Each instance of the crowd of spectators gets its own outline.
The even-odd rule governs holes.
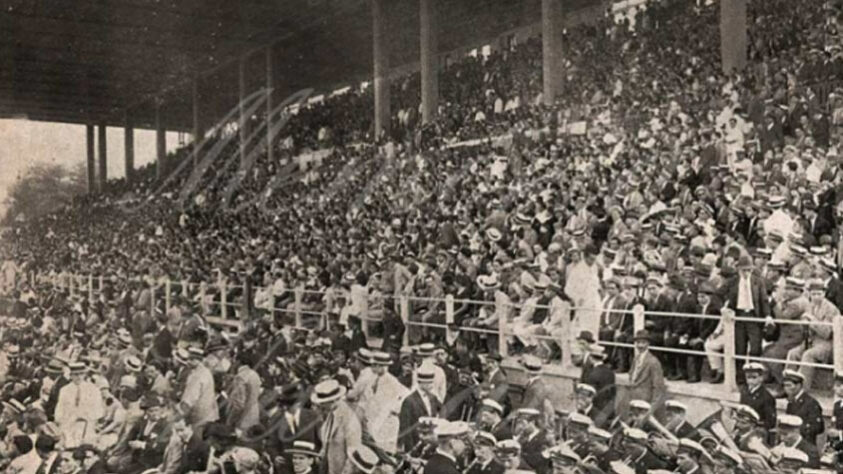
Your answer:
[[[441,107],[433,123],[419,125],[417,74],[393,82],[393,134],[371,137],[371,91],[354,90],[303,108],[290,122],[274,164],[261,153],[238,187],[228,185],[241,171],[236,138],[216,137],[220,159],[196,173],[186,166],[164,190],[147,174],[129,197],[118,189],[16,227],[4,238],[4,275],[40,275],[34,288],[6,276],[14,324],[38,331],[4,331],[5,350],[50,357],[65,378],[88,378],[113,403],[82,417],[86,430],[46,405],[42,410],[58,431],[43,437],[64,442],[61,458],[73,468],[73,455],[118,473],[159,467],[162,472],[205,472],[215,461],[224,469],[300,469],[293,456],[319,460],[323,472],[338,473],[371,453],[354,447],[362,431],[383,460],[398,447],[411,450],[398,436],[403,400],[393,412],[358,402],[361,392],[378,393],[378,386],[348,362],[365,345],[364,326],[372,318],[384,352],[362,357],[375,366],[389,366],[398,383],[388,393],[404,400],[430,372],[446,371],[448,354],[436,363],[414,364],[397,355],[405,331],[412,344],[455,344],[448,387],[462,387],[472,374],[495,390],[494,367],[484,367],[467,354],[481,351],[492,366],[501,347],[549,362],[559,358],[563,322],[571,321],[581,359],[604,358],[611,374],[629,372],[634,400],[604,402],[621,413],[641,405],[659,413],[665,404],[661,372],[670,380],[723,382],[724,314],[735,314],[735,353],[760,360],[740,367],[738,381],[747,393],[749,428],[773,429],[777,419],[751,400],[760,385],[768,400],[786,396],[790,418],[777,420],[781,432],[795,427],[803,439],[792,444],[817,467],[817,406],[804,398],[818,376],[813,364],[829,364],[833,356],[832,327],[843,309],[842,256],[838,224],[841,217],[841,51],[836,29],[841,8],[834,2],[753,1],[749,3],[749,66],[730,75],[720,73],[717,6],[665,0],[639,14],[635,28],[606,21],[569,29],[564,37],[565,64],[558,102],[546,107],[541,94],[541,41],[534,39],[507,49],[454,62],[440,73]],[[350,428],[335,440],[332,425],[313,431],[315,446],[253,446],[254,430],[269,432],[271,413],[231,415],[231,407],[216,408],[216,396],[253,397],[255,376],[261,386],[283,395],[289,385],[313,393],[313,406],[329,405],[320,422],[342,417]],[[147,438],[123,439],[122,434],[149,436],[151,431],[119,421],[115,445],[101,440],[115,403],[147,410],[138,423],[166,422],[172,443],[202,444],[205,466],[166,465],[169,453],[184,452]],[[44,380],[15,366],[16,384],[2,416],[44,396]],[[544,396],[512,412],[534,439],[534,428],[554,432]],[[221,314],[223,301],[244,327],[238,341],[210,326],[204,316]],[[464,426],[437,424],[442,449],[466,467],[459,445]],[[768,455],[773,443],[765,432],[758,443],[737,450],[758,454],[779,468],[802,455]],[[67,292],[70,275],[91,275],[105,282],[92,300],[86,291]],[[445,418],[472,419],[487,397],[475,391]],[[173,385],[168,393],[138,397],[138,387],[162,377]],[[294,172],[294,155],[331,146],[322,158]],[[291,307],[307,311],[307,336],[291,329]],[[527,454],[526,441],[517,435],[518,455],[535,471],[551,468]],[[674,451],[663,466],[693,472],[693,464]],[[445,332],[446,294],[454,295],[454,330]],[[639,305],[646,311],[644,332],[634,331],[632,310]],[[47,459],[50,451],[27,449],[22,436],[19,457]],[[430,395],[443,388],[437,374],[421,405],[433,416]],[[17,429],[29,436],[49,425],[21,421]],[[697,464],[715,451],[686,444]],[[131,371],[143,366],[133,385],[109,371]],[[174,281],[172,308],[165,307],[164,280]],[[138,465],[135,453],[154,448],[159,456]],[[401,321],[401,298],[410,295],[409,322]],[[281,339],[287,350],[277,353],[262,345]],[[646,344],[680,350],[649,355]],[[209,405],[215,408],[196,420],[197,403]],[[494,454],[504,456],[516,447],[504,441]],[[456,391],[437,395],[439,403],[455,400]],[[170,349],[162,357],[159,338],[169,339]],[[123,389],[135,387],[135,398],[122,399]],[[179,385],[179,372],[198,386]],[[707,319],[674,316],[681,313],[709,315]],[[10,428],[7,446],[18,444]],[[307,376],[290,367],[309,366]]]

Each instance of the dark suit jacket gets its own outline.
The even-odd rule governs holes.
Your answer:
[[[506,470],[504,466],[497,461],[498,460],[493,459],[487,466],[483,467],[478,464],[473,465],[467,472],[467,474],[504,474]]]
[[[787,402],[786,414],[796,415],[802,418],[803,424],[801,430],[801,434],[804,439],[816,446],[816,440],[817,436],[825,431],[824,419],[823,419],[821,406],[817,400],[803,391],[795,400]]]
[[[461,474],[461,473],[454,462],[448,458],[438,453],[434,453],[428,461],[423,471],[423,474]]]
[[[269,421],[268,426],[275,427],[275,436],[269,440],[267,449],[273,456],[282,456],[285,449],[290,449],[295,441],[307,441],[313,443],[319,448],[320,442],[318,437],[319,429],[321,425],[321,419],[315,411],[302,408],[299,417],[299,424],[295,432],[291,432],[291,428],[283,410],[279,410]]]
[[[755,316],[761,320],[770,314],[770,310],[766,287],[766,282],[755,273],[753,272],[750,278],[750,283]],[[738,292],[740,280],[740,276],[736,275],[727,281],[721,288],[721,292],[723,299],[731,309],[736,310],[738,299]]]
[[[548,459],[542,455],[543,451],[548,447],[546,433],[541,430],[529,440],[525,440],[522,444],[522,459],[534,470],[538,472],[545,472],[549,466]]]
[[[829,282],[826,288],[825,297],[830,301],[843,313],[843,282],[839,281],[841,280],[835,276]]]
[[[750,393],[746,385],[742,385],[740,392],[740,403],[751,407],[761,416],[762,426],[768,434],[775,429],[777,420],[776,401],[765,387],[759,387],[755,392]]]
[[[161,464],[163,456],[172,434],[172,424],[167,420],[160,420],[153,425],[148,434],[144,435],[144,432],[151,422],[145,419],[137,425],[132,441],[133,440],[146,442],[145,449],[133,451],[133,462],[144,466],[147,468],[155,467]]]
[[[595,388],[597,392],[593,400],[594,407],[598,410],[599,414],[596,418],[592,418],[598,427],[604,428],[605,424],[614,417],[614,410],[616,391],[616,380],[614,371],[608,364],[602,363],[597,365],[589,372],[588,377],[583,379],[583,383],[589,384]]]
[[[420,417],[435,417],[439,415],[442,408],[441,404],[435,396],[430,397],[430,401],[431,413],[427,411],[424,403],[418,391],[415,391],[407,396],[402,403],[399,415],[399,432],[398,445],[405,450],[409,450],[415,447],[418,441],[415,424],[417,424]]]
[[[509,390],[510,386],[503,370],[500,368],[494,372],[489,380],[491,387],[491,391],[489,397],[501,404],[504,408],[504,416],[506,416],[512,404],[509,394]]]

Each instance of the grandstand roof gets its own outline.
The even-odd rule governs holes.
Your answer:
[[[164,98],[164,126],[171,130],[192,130],[192,78],[199,74],[203,122],[207,123],[235,105],[238,93],[237,60],[245,54],[252,53],[247,64],[250,90],[255,90],[265,83],[265,45],[275,44],[277,90],[280,97],[301,88],[341,84],[343,79],[363,78],[371,74],[372,61],[370,1],[359,0],[0,0],[0,117],[24,117],[37,120],[122,126],[128,109],[136,127],[154,127],[155,98]],[[440,50],[446,51],[540,19],[541,0],[479,0],[475,1],[439,0],[448,13],[441,16]],[[390,6],[391,64],[395,66],[417,61],[419,48],[418,0],[397,0]],[[600,0],[578,0],[570,9]]]

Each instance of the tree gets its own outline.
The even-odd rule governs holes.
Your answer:
[[[41,216],[50,213],[71,202],[74,196],[86,193],[86,179],[85,163],[81,163],[70,168],[54,163],[45,164],[37,163],[27,169],[26,173],[17,179],[10,189],[6,203],[7,211],[3,220],[6,225]]]

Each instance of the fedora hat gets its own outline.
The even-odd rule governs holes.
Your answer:
[[[302,440],[296,440],[291,447],[285,450],[285,454],[291,454],[289,455],[298,454],[313,457],[319,457],[319,453],[316,449],[316,445],[314,443]]]

